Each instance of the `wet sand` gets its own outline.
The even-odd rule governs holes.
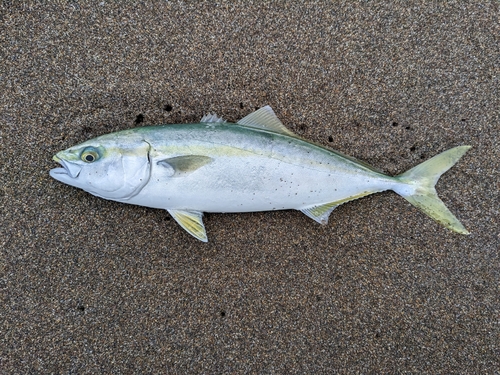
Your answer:
[[[413,2],[400,5],[311,2],[237,3],[146,2],[133,6],[108,1],[91,8],[82,1],[71,1],[62,6],[28,6],[6,1],[0,8],[0,147],[3,157],[0,163],[0,373],[204,373],[208,374],[237,373],[429,373],[494,374],[500,367],[499,285],[500,119],[498,2],[429,4]],[[57,165],[50,159],[57,151],[102,134],[143,125],[197,122],[205,113],[214,112],[233,122],[264,105],[271,105],[284,124],[300,136],[356,157],[390,174],[398,174],[451,147],[468,144],[474,147],[437,183],[440,197],[472,234],[465,237],[441,227],[394,193],[379,193],[338,207],[325,228],[296,211],[205,215],[209,243],[200,243],[183,230],[163,211],[105,201],[49,178],[48,171]]]

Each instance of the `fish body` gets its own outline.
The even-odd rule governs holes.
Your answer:
[[[353,158],[304,140],[284,127],[270,107],[266,106],[252,113],[236,123],[228,123],[214,115],[205,116],[199,123],[152,126],[126,130],[101,136],[60,152],[53,158],[63,166],[50,171],[50,175],[60,181],[80,188],[105,199],[167,210],[181,226],[198,239],[208,241],[202,219],[202,212],[245,212],[296,209],[322,224],[327,224],[329,214],[340,204],[380,191],[393,190],[442,224],[459,233],[469,233],[437,197],[434,186],[441,174],[450,168],[467,150],[470,146],[460,146],[447,151],[399,176],[388,176]]]

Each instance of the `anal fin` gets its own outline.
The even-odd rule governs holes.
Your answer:
[[[329,216],[334,209],[339,205],[335,202],[330,203],[309,207],[301,210],[302,214],[303,213],[314,220],[323,225],[327,224]]]
[[[351,196],[349,196],[343,199],[336,201],[312,206],[299,210],[306,215],[319,223],[323,225],[327,224],[329,216],[334,209],[340,205],[346,202],[351,201],[371,194],[377,191],[367,191]]]
[[[169,213],[176,221],[176,222],[190,234],[196,238],[204,242],[208,242],[208,240],[205,229],[202,219],[203,213],[199,211],[189,210],[184,210],[166,209]]]

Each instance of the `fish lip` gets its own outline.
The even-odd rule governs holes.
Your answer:
[[[53,174],[68,174],[68,171],[64,168],[54,168],[50,170],[50,173]]]
[[[72,178],[76,178],[78,177],[80,173],[82,168],[76,164],[72,163],[60,158],[56,156],[53,157],[53,160],[59,163],[62,167],[52,169],[50,172],[51,175],[56,175],[65,174]]]

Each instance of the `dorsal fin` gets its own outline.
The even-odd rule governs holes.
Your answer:
[[[295,138],[300,139],[323,148],[326,147],[307,140],[305,140],[285,127],[275,114],[271,107],[267,105],[248,115],[237,122],[237,124],[260,129],[268,130],[277,133],[290,136]],[[335,150],[327,148],[330,151],[335,153],[340,156],[363,166],[377,173],[385,173],[363,161]]]
[[[251,113],[242,119],[237,122],[237,124],[260,129],[268,130],[273,132],[290,136],[297,137],[294,133],[287,129],[276,116],[274,112],[270,106],[264,106],[256,111]]]
[[[221,117],[219,117],[215,114],[206,114],[205,117],[204,115],[200,121],[202,123],[225,123],[226,121]]]
[[[336,150],[328,149],[332,152],[344,158],[361,165],[366,168],[374,172],[379,173],[385,174],[385,172],[380,169],[377,168],[364,161]]]

